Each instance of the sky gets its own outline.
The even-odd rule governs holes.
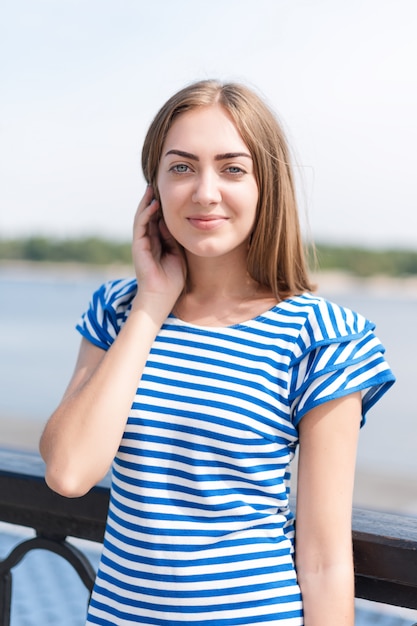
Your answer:
[[[0,14],[0,238],[41,234],[59,237],[94,235],[129,240],[135,210],[145,186],[140,167],[141,149],[146,130],[156,112],[170,95],[192,81],[208,78],[242,82],[254,88],[278,114],[293,150],[303,230],[318,242],[417,249],[417,187],[416,183],[417,109],[417,0],[151,0],[2,0]]]

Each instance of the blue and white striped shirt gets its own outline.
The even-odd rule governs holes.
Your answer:
[[[360,390],[363,397],[363,416],[395,380],[383,356],[384,349],[373,333],[374,325],[361,316],[318,297],[306,294],[285,300],[254,319],[227,327],[204,327],[186,323],[170,314],[155,340],[138,387],[120,446],[113,464],[111,495],[103,552],[86,623],[99,625],[210,626],[264,625],[303,626],[302,601],[294,566],[294,526],[289,504],[289,467],[298,443],[297,425],[308,410],[326,401]],[[101,348],[108,350],[129,313],[131,301],[137,290],[135,279],[107,282],[93,296],[90,308],[76,326],[83,336]]]

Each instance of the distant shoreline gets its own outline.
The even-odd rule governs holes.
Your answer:
[[[133,276],[134,272],[133,266],[118,263],[106,265],[97,265],[74,262],[48,262],[44,261],[38,262],[12,260],[0,260],[0,278],[6,274],[6,275],[16,279],[26,278],[28,275],[32,277],[39,277],[46,276],[50,278],[68,278],[92,276],[98,276],[111,278]]]
[[[313,279],[318,286],[318,292],[329,291],[333,293],[341,293],[357,289],[375,295],[385,295],[388,293],[405,295],[413,298],[417,298],[417,276],[403,277],[393,277],[386,275],[376,275],[369,277],[358,277],[346,272],[335,270],[320,272],[313,274]]]
[[[129,277],[134,275],[133,266],[123,264],[95,265],[72,262],[43,262],[15,261],[0,260],[0,278],[5,277],[17,280],[24,280],[28,277],[41,279],[42,278],[61,280],[91,277],[105,280],[109,279]],[[328,292],[336,294],[354,290],[365,290],[375,295],[390,293],[403,295],[417,298],[417,276],[401,277],[393,277],[386,275],[376,275],[369,277],[359,277],[348,272],[337,270],[327,270],[312,273],[313,282],[318,286],[317,293]]]

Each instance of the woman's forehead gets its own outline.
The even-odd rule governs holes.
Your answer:
[[[240,134],[234,121],[225,109],[219,104],[199,107],[183,113],[176,118],[168,132],[163,146],[162,157],[167,152],[174,149],[181,150],[192,153],[202,150],[210,150],[216,153],[241,152],[250,153],[248,148]]]

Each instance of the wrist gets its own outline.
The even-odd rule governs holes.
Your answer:
[[[171,312],[177,299],[167,298],[166,294],[146,292],[138,292],[132,301],[131,313],[141,312],[148,315],[150,317],[160,326]]]

